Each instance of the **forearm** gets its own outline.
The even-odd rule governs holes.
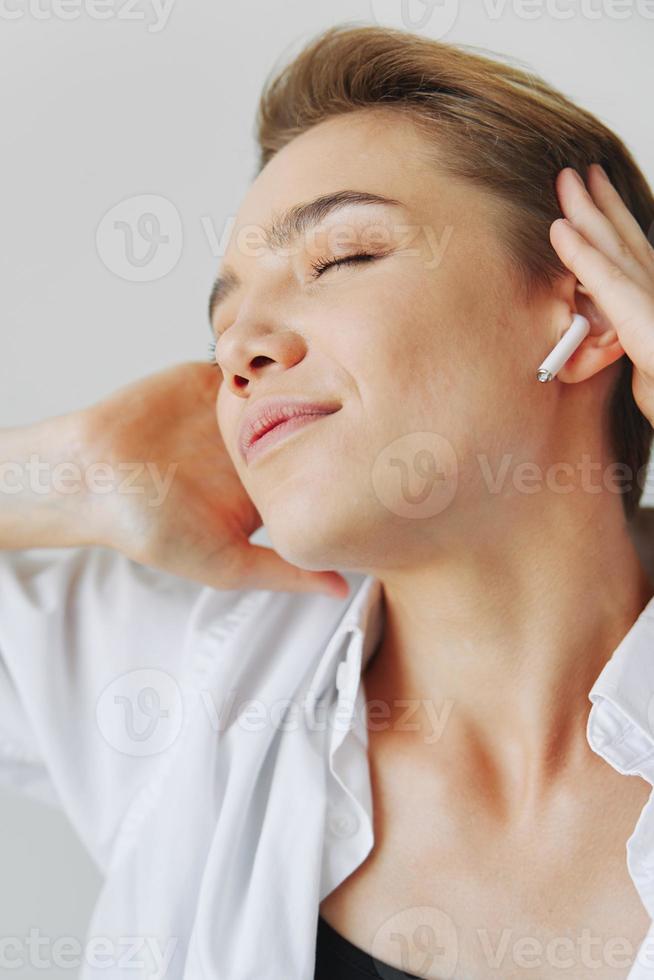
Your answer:
[[[83,429],[78,415],[71,413],[28,425],[0,429],[0,549],[21,549],[35,547],[66,547],[89,543],[94,539],[89,519],[92,509],[84,472]]]

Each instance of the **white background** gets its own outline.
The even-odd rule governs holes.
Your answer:
[[[147,1],[108,0],[109,19],[95,19],[91,0],[70,0],[60,9],[49,0],[0,0],[0,159],[2,168],[0,426],[23,424],[89,404],[120,385],[179,360],[204,359],[209,335],[205,303],[220,260],[219,242],[255,170],[254,114],[259,91],[268,72],[321,29],[341,22],[402,24],[402,0],[331,0],[330,5],[297,0],[177,0],[163,13]],[[654,0],[598,0],[432,3],[413,0],[404,8],[420,32],[512,60],[535,71],[611,126],[630,148],[650,182],[654,184],[654,142],[651,111],[654,38]],[[0,805],[0,935],[25,936],[32,926],[50,935],[82,938],[100,880],[62,815],[38,804],[2,796]],[[115,205],[147,194],[164,198],[180,222],[160,256],[171,268],[152,281],[134,281],[138,264],[125,266],[106,232],[99,251],[95,235],[116,217],[129,221],[129,205],[100,222]],[[10,973],[16,980],[45,974],[28,968]],[[70,977],[76,970],[46,971],[48,977]]]

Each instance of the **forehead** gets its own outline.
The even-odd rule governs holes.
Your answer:
[[[385,225],[401,236],[411,235],[430,240],[430,249],[435,250],[442,236],[454,231],[457,238],[494,248],[496,204],[485,190],[439,166],[441,155],[437,141],[421,131],[410,117],[395,108],[378,108],[355,111],[325,120],[295,138],[273,156],[253,182],[234,217],[227,245],[210,298],[210,321],[221,302],[248,276],[254,263],[283,264],[289,252],[283,235],[280,244],[268,230],[288,225],[283,216],[304,203],[350,191],[394,200],[401,205],[395,210],[380,204],[358,206],[353,204],[328,212],[337,215],[336,222],[349,235],[352,228]],[[326,226],[332,228],[333,218]]]
[[[438,180],[433,151],[411,121],[398,111],[377,109],[354,112],[325,120],[295,138],[274,156],[256,178],[241,203],[236,216],[236,228],[252,224],[267,224],[273,216],[298,203],[345,188],[355,188],[402,200],[410,208],[418,199],[425,183]]]

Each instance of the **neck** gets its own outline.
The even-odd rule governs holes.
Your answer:
[[[623,519],[619,497],[602,497],[590,513],[581,514],[559,497],[535,514],[526,503],[522,513],[511,512],[503,528],[500,521],[466,548],[443,548],[430,564],[376,573],[382,582],[385,621],[382,640],[365,673],[366,699],[379,699],[390,707],[382,736],[420,750],[429,761],[464,760],[486,778],[493,772],[508,796],[533,801],[554,779],[589,757],[585,731],[590,704],[587,694],[602,668],[654,592]]]

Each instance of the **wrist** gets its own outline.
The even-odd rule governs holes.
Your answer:
[[[83,417],[78,413],[68,413],[38,422],[0,431],[0,546],[10,548],[75,546],[97,542],[93,519],[94,509],[86,481],[87,446]]]

